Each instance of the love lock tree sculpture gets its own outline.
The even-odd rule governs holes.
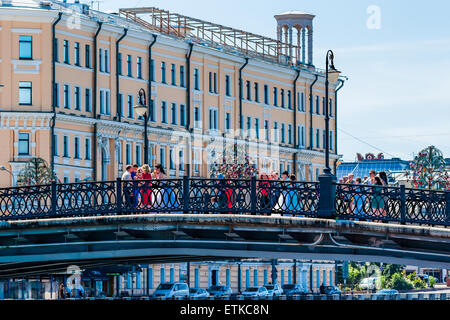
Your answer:
[[[407,182],[411,181],[415,188],[423,189],[446,190],[450,189],[450,178],[442,152],[434,146],[430,146],[418,152],[420,153],[415,157],[414,161],[410,163],[410,166],[412,173],[407,172]]]
[[[37,185],[50,184],[55,177],[51,169],[48,164],[44,159],[38,157],[32,159],[27,162],[25,167],[20,173],[18,177],[17,184],[19,186],[32,186]]]

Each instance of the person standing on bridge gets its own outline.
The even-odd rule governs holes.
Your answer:
[[[278,201],[276,205],[276,209],[279,211],[284,212],[288,210],[288,205],[291,200],[290,199],[290,195],[287,190],[290,186],[289,181],[289,173],[285,170],[282,174],[282,181],[280,185],[282,189],[279,194]]]
[[[270,176],[270,180],[273,180],[270,182],[271,188],[269,189],[270,191],[270,208],[272,208],[276,210],[278,200],[281,192],[279,186],[279,177],[277,172],[273,171],[272,172]]]
[[[142,170],[142,174],[140,178],[145,181],[141,184],[141,192],[140,190],[142,204],[144,208],[148,208],[152,205],[151,181],[149,181],[152,177],[150,170],[150,168],[148,164],[144,164],[141,168]]]
[[[131,171],[131,176],[133,180],[135,180],[137,173],[137,171],[139,167],[137,164],[134,164]]]
[[[134,182],[130,184],[134,185],[133,186],[132,190],[133,194],[133,198],[134,202],[133,201],[133,206],[135,209],[138,205],[139,195],[138,187],[138,183],[136,182]],[[139,166],[136,164],[134,164],[131,171],[131,176],[133,181],[139,180],[137,178]]]
[[[122,176],[123,186],[123,191],[127,208],[131,208],[133,205],[134,201],[134,195],[132,185],[132,177],[131,173],[133,169],[132,165],[127,165],[125,171]]]
[[[383,195],[386,194],[388,191],[388,189],[383,188],[382,192],[383,196],[384,203],[384,207],[382,211],[382,215],[385,216],[386,216],[387,212],[389,212],[389,196]],[[380,177],[382,184],[384,187],[388,187],[389,186],[388,179],[386,172],[382,171],[380,171],[378,175]]]
[[[384,201],[382,193],[383,192],[381,179],[379,176],[375,176],[375,185],[372,190],[371,207],[373,215],[382,215],[382,214],[384,210]],[[377,222],[382,222],[380,221],[374,221]]]
[[[164,180],[168,178],[167,177],[164,169],[161,164],[157,164],[152,175],[152,179],[157,180],[156,184],[157,188],[153,188],[152,191],[157,194],[154,196],[156,208],[162,209],[172,207],[170,206],[171,200],[176,203],[176,199],[172,199],[176,196],[175,195],[168,185],[170,182]]]
[[[345,197],[346,203],[347,201],[348,214],[352,214],[354,212],[353,201],[353,196],[355,195],[352,195],[353,187],[352,185],[355,184],[354,177],[353,173],[350,173],[347,177],[346,185],[347,184],[349,185],[345,187],[347,193]]]
[[[366,196],[365,196],[361,186],[362,182],[362,180],[359,176],[357,179],[356,177],[356,184],[354,190],[355,192],[353,196],[353,206],[354,212],[353,210],[354,215],[364,217],[365,215]],[[361,218],[362,221],[365,221],[365,218]],[[358,218],[354,220],[358,221]]]
[[[292,213],[294,214],[294,215],[300,212],[302,208],[299,192],[299,185],[296,181],[296,176],[292,174],[289,178],[291,182],[290,183],[288,194],[289,201],[287,209]],[[296,216],[300,217],[304,217],[301,215],[296,215]]]
[[[369,178],[364,181],[364,184],[369,185],[375,185],[376,183],[375,179],[376,173],[376,171],[374,170],[370,170],[369,174]]]
[[[260,180],[262,180],[258,182],[259,193],[260,197],[260,204],[261,208],[265,211],[269,209],[270,209],[270,203],[269,194],[270,186],[269,179],[268,175],[263,173],[262,175],[261,173]]]
[[[133,180],[132,177],[131,173],[132,171],[132,167],[131,165],[127,165],[126,168],[125,172],[123,174],[121,179],[126,181]]]

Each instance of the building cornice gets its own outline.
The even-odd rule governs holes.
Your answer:
[[[36,121],[40,121],[40,125],[37,127],[44,129],[48,129],[51,120],[53,115],[52,113],[42,112],[18,112],[12,111],[14,112],[0,112],[0,129],[12,129],[19,128],[18,121],[33,121],[33,126],[29,129],[36,128]],[[12,121],[16,122],[12,125],[10,125],[11,120]],[[25,127],[19,127],[22,129],[27,127],[25,123]]]

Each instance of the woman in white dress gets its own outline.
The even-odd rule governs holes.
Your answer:
[[[156,164],[154,172],[151,179],[160,180],[156,182],[155,199],[153,207],[156,209],[169,209],[166,211],[174,211],[174,209],[180,209],[181,207],[180,203],[178,203],[176,193],[173,188],[173,181],[165,181],[167,178],[165,171],[161,164]]]
[[[289,204],[291,200],[291,196],[288,192],[289,181],[289,175],[287,171],[286,171],[282,173],[282,179],[279,183],[280,188],[280,192],[277,203],[276,204],[274,209],[279,212],[284,213],[286,212],[288,207],[288,202]]]

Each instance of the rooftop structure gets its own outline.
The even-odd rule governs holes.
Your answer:
[[[292,65],[304,64],[304,61],[300,62],[300,42],[296,45],[294,45],[291,38],[285,37],[286,41],[282,42],[281,33],[277,40],[271,38],[210,22],[174,13],[154,7],[144,7],[140,8],[121,8],[118,15],[137,23],[150,30],[177,37],[187,39],[194,42],[217,48],[221,50],[233,51],[247,55],[257,57],[274,62],[283,64]],[[312,28],[312,15],[300,14],[303,19],[308,22],[309,28]],[[295,14],[293,20],[298,21],[299,14]],[[274,17],[283,17],[284,13]],[[145,14],[147,19],[141,18]],[[310,41],[312,46],[312,37]],[[312,57],[310,61],[312,65]]]
[[[389,177],[392,173],[399,172],[403,172],[409,169],[409,165],[410,161],[400,159],[400,158],[385,159],[382,153],[375,157],[373,154],[369,153],[365,155],[365,158],[358,154],[358,161],[352,162],[342,162],[337,168],[337,178],[340,179],[345,176],[348,176],[351,172],[356,177],[364,178],[369,176],[369,170],[375,170],[377,173],[381,171],[385,171]]]

